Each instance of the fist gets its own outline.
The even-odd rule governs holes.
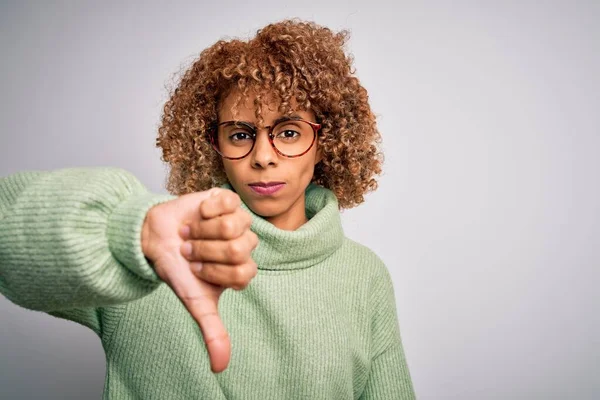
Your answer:
[[[214,188],[207,191],[191,193],[152,207],[147,213],[142,228],[142,251],[152,264],[157,274],[174,292],[200,327],[208,351],[213,372],[222,372],[230,361],[231,346],[228,334],[218,313],[218,299],[227,286],[239,289],[244,288],[257,272],[256,265],[250,258],[251,251],[258,245],[257,236],[249,230],[251,219],[250,215],[241,208],[241,200],[237,194],[226,189]]]
[[[257,265],[251,258],[251,253],[258,244],[258,236],[250,230],[252,219],[250,215],[240,207],[241,201],[235,192],[224,190],[206,199],[200,204],[199,211],[200,218],[196,218],[183,226],[180,232],[182,238],[187,241],[181,246],[181,253],[189,261],[193,273],[200,278],[214,284],[239,290],[244,289],[257,274]]]

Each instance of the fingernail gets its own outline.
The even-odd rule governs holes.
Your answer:
[[[185,225],[181,228],[180,233],[182,237],[182,238],[186,239],[189,237],[190,231],[190,227],[187,225]]]
[[[195,262],[190,264],[190,267],[193,273],[196,274],[200,273],[203,267],[203,264],[200,262]]]
[[[192,244],[189,242],[185,242],[182,246],[181,250],[183,255],[186,256],[186,257],[191,255],[192,251]]]

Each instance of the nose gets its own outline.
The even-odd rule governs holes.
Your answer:
[[[256,168],[265,168],[270,165],[276,165],[277,163],[278,155],[273,147],[272,147],[267,134],[268,128],[266,129],[258,129],[256,136],[255,141],[254,147],[250,155],[252,165]]]

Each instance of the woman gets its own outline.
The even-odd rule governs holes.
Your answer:
[[[150,194],[130,173],[114,168],[75,168],[49,172],[23,172],[3,179],[0,206],[0,291],[14,303],[86,325],[100,336],[108,360],[104,395],[108,398],[310,399],[413,399],[414,393],[401,342],[392,283],[387,267],[371,250],[343,236],[339,210],[361,204],[365,193],[377,187],[374,176],[380,172],[379,136],[366,91],[353,74],[350,57],[344,54],[345,31],[337,34],[315,24],[290,20],[264,26],[251,41],[220,41],[202,52],[198,60],[187,70],[165,107],[157,142],[170,169],[167,197]]]

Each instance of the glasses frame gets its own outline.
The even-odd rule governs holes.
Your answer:
[[[276,121],[273,125],[264,127],[264,129],[268,129],[268,139],[273,149],[281,156],[288,158],[296,158],[304,155],[313,147],[319,132],[322,127],[322,124],[313,122],[297,117],[290,117]],[[210,142],[215,151],[224,158],[231,160],[238,160],[247,157],[254,149],[259,128],[250,123],[243,121],[230,120],[219,123],[213,123],[209,131]],[[274,127],[281,123],[286,122],[287,121],[301,121],[310,125],[313,130],[313,139],[308,149],[300,154],[291,156],[283,153],[276,147],[273,141],[274,137],[273,132]],[[240,157],[228,157],[222,154],[215,142],[216,135],[218,134],[218,127],[227,124],[233,124],[231,123],[241,125],[249,129],[254,136],[254,139],[251,147],[247,153]]]

